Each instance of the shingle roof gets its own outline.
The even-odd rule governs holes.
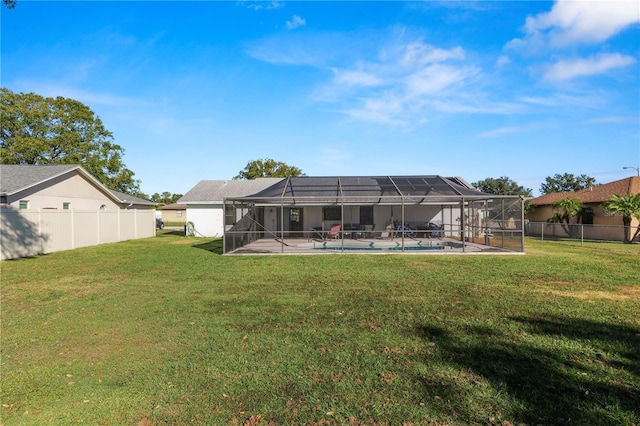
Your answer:
[[[113,195],[120,199],[122,203],[131,203],[141,205],[147,205],[151,206],[157,204],[151,201],[138,197],[137,197],[124,193],[113,190],[109,190]]]
[[[173,204],[169,204],[158,208],[160,210],[184,210],[188,207],[186,204],[182,204],[174,203]]]
[[[536,198],[531,199],[529,203],[540,206],[545,205],[550,205],[557,201],[561,200],[568,197],[580,199],[585,204],[598,204],[610,199],[611,195],[615,194],[620,195],[626,195],[627,193],[636,194],[640,193],[640,177],[635,176],[605,184],[600,185],[587,189],[575,192],[563,192],[546,194]]]
[[[4,196],[8,196],[50,180],[73,171],[77,171],[88,179],[93,181],[112,197],[122,203],[130,203],[146,205],[154,205],[154,203],[144,199],[120,192],[108,189],[79,165],[0,165],[0,193]]]
[[[5,195],[10,195],[47,181],[76,169],[80,169],[79,165],[0,165],[0,194]]]
[[[221,203],[226,198],[237,197],[241,197],[256,193],[282,180],[282,178],[260,178],[252,180],[202,180],[178,200],[178,203],[185,204],[195,203],[210,204]]]

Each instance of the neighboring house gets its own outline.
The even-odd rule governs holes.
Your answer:
[[[79,165],[0,165],[0,203],[6,207],[12,207],[18,210],[36,210],[40,209],[55,210],[87,210],[142,209],[147,210],[155,204],[150,201],[108,189]]]
[[[180,198],[177,203],[186,205],[186,220],[192,228],[195,235],[207,237],[222,237],[224,233],[224,222],[223,203],[226,198],[241,197],[256,193],[282,180],[282,178],[260,178],[253,180],[202,180]]]
[[[130,239],[155,236],[154,212],[150,209],[152,202],[108,189],[79,165],[0,165],[0,190],[2,259],[7,259]]]
[[[583,210],[581,216],[581,223],[588,225],[610,225],[608,226],[593,227],[585,238],[622,241],[623,237],[622,228],[622,217],[606,215],[602,206],[604,202],[609,200],[613,194],[623,196],[628,193],[635,194],[640,193],[640,177],[635,176],[575,192],[550,193],[530,200],[530,204],[536,207],[526,215],[530,222],[545,222],[554,216],[555,212],[552,207],[553,203],[566,198],[575,198],[581,200],[583,204]],[[639,221],[634,217],[630,226],[635,227],[639,226]],[[578,218],[573,218],[571,223],[578,223]],[[533,227],[532,232],[539,233]]]
[[[157,208],[161,213],[161,218],[165,224],[165,225],[170,223],[175,224],[182,225],[186,224],[186,216],[187,204],[182,204],[174,203]]]

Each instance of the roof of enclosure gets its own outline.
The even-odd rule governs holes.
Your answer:
[[[461,199],[476,199],[501,198],[492,194],[483,193],[463,184],[463,180],[459,178],[448,178],[436,175],[424,176],[397,176],[299,177],[291,177],[283,180],[255,194],[245,197],[229,199],[231,201],[242,201],[269,204],[281,203],[292,204],[356,204],[367,203],[386,204],[423,203],[457,201]]]

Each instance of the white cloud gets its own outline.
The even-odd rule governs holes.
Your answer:
[[[517,133],[521,132],[523,129],[519,127],[504,127],[496,129],[491,130],[483,133],[478,136],[481,138],[488,138],[499,137],[505,135]]]
[[[362,51],[362,44],[339,33],[324,32],[319,34],[300,32],[285,32],[247,43],[245,50],[248,55],[254,59],[274,64],[314,66],[320,68],[330,68],[343,61],[354,57],[354,52]]]
[[[517,100],[535,109],[544,108],[545,110],[556,109],[564,110],[578,108],[595,109],[604,107],[607,103],[608,95],[606,91],[590,89],[588,91],[582,92],[574,92],[570,94],[559,92],[540,93],[536,96],[523,96]]]
[[[242,5],[248,8],[256,11],[261,10],[269,10],[278,9],[284,7],[283,3],[278,1],[265,1],[257,0],[259,1],[243,0],[239,0],[238,4]]]
[[[12,82],[12,90],[16,92],[33,92],[45,97],[63,97],[77,100],[91,107],[94,105],[100,105],[114,107],[120,107],[132,105],[149,105],[149,102],[134,98],[78,88],[69,83],[59,82],[53,82],[41,80],[21,79]]]
[[[500,68],[510,64],[511,63],[511,59],[507,56],[506,55],[502,55],[497,59],[496,63],[496,67]]]
[[[437,62],[442,62],[451,59],[464,59],[465,55],[464,50],[459,46],[449,50],[442,49],[417,41],[406,46],[404,55],[401,61],[401,64],[406,66],[421,65]]]
[[[297,15],[293,15],[292,19],[287,21],[286,22],[286,27],[291,30],[296,28],[301,27],[306,25],[306,20],[303,18]]]
[[[364,98],[358,106],[347,110],[346,113],[353,118],[365,121],[386,124],[396,126],[406,124],[401,118],[405,113],[406,107],[400,98],[396,96],[382,96],[378,97]]]
[[[615,116],[605,116],[593,118],[586,120],[586,124],[616,124],[628,122],[631,123],[637,119],[633,117]]]
[[[407,76],[405,80],[407,87],[407,94],[411,96],[416,96],[432,94],[437,94],[455,85],[462,84],[475,74],[472,68],[466,67],[458,67],[438,64],[419,69]]]
[[[359,70],[341,70],[334,68],[332,70],[335,76],[334,79],[337,84],[349,86],[358,86],[371,87],[380,85],[383,83],[383,79],[372,73]]]
[[[334,105],[334,111],[343,113],[354,119],[394,126],[417,127],[437,114],[467,113],[506,114],[522,113],[525,108],[516,102],[496,102],[491,94],[484,91],[483,83],[484,75],[480,66],[470,62],[462,46],[440,47],[425,43],[420,36],[411,37],[405,28],[396,28],[393,35],[387,38],[371,33],[355,36],[343,33],[289,33],[287,37],[273,37],[255,42],[248,47],[247,52],[253,58],[275,64],[294,66],[311,66],[331,73],[331,78],[313,88],[310,95],[311,101]]]
[[[525,37],[521,39],[514,39],[509,43],[508,47],[537,50],[549,47],[560,48],[571,45],[588,44],[596,44],[604,41],[617,34],[632,25],[640,22],[640,9],[637,0],[627,1],[570,1],[562,0],[555,3],[551,11],[527,18],[524,27]]]
[[[563,60],[560,60],[548,67],[544,75],[545,80],[552,81],[559,81],[568,80],[576,77],[601,74],[612,69],[624,67],[628,66],[636,62],[635,58],[628,56],[615,53],[613,54],[601,54],[594,57]]]

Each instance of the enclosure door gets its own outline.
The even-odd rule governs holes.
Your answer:
[[[296,237],[302,237],[303,225],[303,208],[290,208],[289,211],[289,229],[291,236]]]
[[[255,219],[257,223],[257,234],[260,238],[264,236],[265,224],[265,211],[264,207],[256,207],[255,210]]]

